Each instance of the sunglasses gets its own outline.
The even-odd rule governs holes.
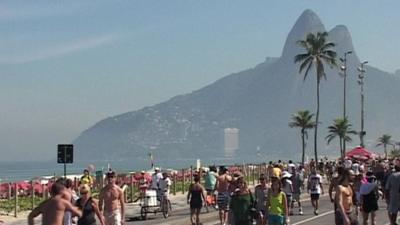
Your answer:
[[[81,191],[80,193],[81,195],[85,195],[89,193],[88,191]]]

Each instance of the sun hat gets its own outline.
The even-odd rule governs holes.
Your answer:
[[[292,176],[289,172],[285,171],[282,173],[282,178],[290,178]]]

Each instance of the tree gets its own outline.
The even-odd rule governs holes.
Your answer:
[[[315,71],[317,84],[317,104],[315,125],[314,140],[314,148],[315,160],[318,161],[317,145],[318,125],[319,121],[320,101],[320,82],[322,78],[326,78],[324,63],[330,66],[336,66],[336,52],[331,49],[335,47],[335,44],[326,40],[328,33],[326,32],[319,32],[315,34],[311,33],[307,34],[307,35],[305,40],[298,40],[297,44],[305,50],[305,53],[302,53],[295,56],[294,61],[296,63],[300,63],[299,72],[301,74],[305,68],[304,81],[310,72],[313,67],[315,67]]]
[[[388,155],[387,150],[387,145],[391,145],[393,144],[391,139],[391,135],[387,134],[383,134],[382,136],[378,138],[378,144],[375,146],[379,147],[377,146],[382,146],[383,144],[384,149],[385,157],[386,159]]]
[[[301,132],[302,146],[302,165],[304,165],[305,157],[305,145],[306,147],[305,139],[308,139],[308,134],[307,130],[310,129],[314,128],[315,124],[315,123],[312,119],[313,115],[315,114],[311,114],[308,110],[303,110],[305,111],[299,111],[292,115],[291,121],[288,125],[292,128],[297,127],[295,128],[300,128]]]
[[[348,122],[347,118],[338,118],[334,120],[332,125],[328,127],[328,134],[326,137],[327,142],[329,145],[331,141],[337,137],[339,138],[340,146],[340,153],[342,158],[344,158],[345,154],[345,143],[347,142],[351,142],[352,140],[350,136],[348,135],[356,135],[357,133],[356,131],[351,129],[352,125]]]

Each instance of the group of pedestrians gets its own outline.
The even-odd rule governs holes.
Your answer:
[[[317,163],[313,161],[306,165],[294,164],[290,159],[287,163],[280,161],[276,163],[270,162],[264,174],[260,174],[258,185],[251,189],[246,181],[242,170],[229,171],[226,167],[222,166],[217,169],[214,165],[202,178],[202,174],[195,174],[187,196],[187,201],[190,206],[190,224],[195,225],[200,225],[200,212],[209,196],[215,196],[219,218],[221,225],[248,225],[255,221],[260,225],[285,225],[290,223],[290,216],[295,214],[304,215],[300,197],[306,191],[310,196],[314,215],[319,215],[319,199],[324,193],[323,177],[327,177],[329,198],[333,204],[336,225],[358,225],[361,219],[363,225],[376,225],[376,212],[379,208],[378,201],[380,197],[385,198],[387,205],[388,217],[391,225],[396,225],[397,214],[400,209],[400,161],[396,159],[392,160],[382,160],[362,161],[346,159],[338,161],[321,161]],[[102,225],[123,225],[125,221],[125,199],[123,190],[116,183],[116,173],[110,170],[106,175],[107,184],[100,192],[98,201],[91,196],[93,181],[86,171],[76,194],[72,187],[72,181],[67,179],[60,179],[51,185],[50,191],[51,197],[43,202],[28,215],[28,224],[33,225],[35,217],[42,214],[42,225],[71,225],[73,220],[79,225],[96,225],[96,219]],[[172,182],[168,174],[160,172],[159,168],[156,168],[151,180],[145,179],[139,183],[140,189],[143,193],[149,188],[167,196]],[[204,187],[200,179],[204,178]],[[298,206],[298,214],[294,207]]]
[[[42,215],[42,225],[72,225],[73,223],[79,225],[96,225],[96,216],[101,225],[123,225],[125,222],[125,209],[124,194],[121,188],[116,183],[116,175],[114,171],[109,171],[106,175],[107,184],[100,192],[98,201],[91,197],[91,182],[89,178],[87,180],[83,179],[79,187],[79,195],[72,188],[72,180],[61,178],[51,185],[50,190],[50,198],[39,204],[28,216],[28,224],[33,225],[35,217]]]

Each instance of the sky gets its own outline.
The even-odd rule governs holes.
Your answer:
[[[0,6],[0,161],[48,160],[56,157],[56,145],[62,143],[70,143],[86,129],[102,119],[156,104],[167,100],[174,96],[191,92],[201,88],[229,74],[250,68],[264,61],[266,57],[279,57],[287,35],[297,19],[304,10],[311,8],[320,18],[328,31],[338,24],[345,24],[351,33],[356,51],[361,60],[368,60],[370,65],[391,73],[400,68],[400,16],[398,12],[400,2],[396,0],[377,1],[373,0],[331,1],[303,0],[255,1],[221,0],[166,0],[162,1],[144,0],[108,1],[70,0],[66,1],[2,0]]]

